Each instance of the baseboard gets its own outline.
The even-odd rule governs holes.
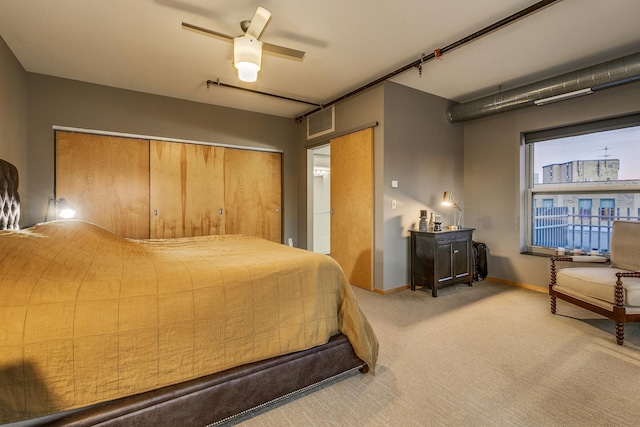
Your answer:
[[[539,286],[518,282],[511,281],[492,277],[488,277],[484,280],[500,283],[531,290],[543,293],[548,293],[548,288],[543,288]]]
[[[488,277],[484,280],[500,283],[531,290],[543,293],[548,293],[548,289],[538,286],[519,282],[511,281],[492,277]],[[406,290],[410,288],[410,285],[406,285],[398,287],[384,290],[375,288],[373,291],[376,293],[383,295],[389,294]],[[473,283],[479,283],[478,281]]]
[[[403,291],[410,288],[410,285],[404,285],[399,287],[385,290],[378,289],[374,289],[374,292],[383,295],[398,292]]]

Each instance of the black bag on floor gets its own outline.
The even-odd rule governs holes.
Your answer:
[[[473,281],[483,280],[487,277],[488,273],[488,267],[487,263],[488,253],[488,249],[485,243],[473,241],[472,245],[473,247]]]

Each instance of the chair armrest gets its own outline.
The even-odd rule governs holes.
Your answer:
[[[554,256],[550,258],[551,262],[550,271],[549,294],[552,295],[553,293],[553,287],[556,283],[556,273],[557,275],[556,261],[560,261],[573,262],[573,258],[570,256]]]
[[[551,264],[553,269],[555,266],[555,262],[558,261],[569,262],[573,262],[574,260],[572,256],[555,256],[551,257]]]
[[[617,278],[615,292],[615,300],[616,306],[621,307],[624,305],[624,297],[623,288],[622,277],[633,277],[640,278],[640,272],[619,272],[614,274],[618,277]]]
[[[625,277],[631,277],[640,278],[640,271],[636,272],[626,272],[622,273],[620,272],[616,273],[616,275],[618,278]]]

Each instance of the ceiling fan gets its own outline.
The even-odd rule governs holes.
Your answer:
[[[216,36],[224,39],[233,41],[234,45],[234,65],[238,71],[238,75],[241,80],[248,82],[255,82],[257,79],[257,74],[261,67],[262,53],[264,51],[281,55],[295,59],[303,59],[305,52],[289,48],[263,42],[259,40],[262,33],[271,18],[271,12],[263,7],[259,5],[253,17],[250,21],[246,20],[239,23],[244,34],[236,37],[231,36],[187,23],[183,22],[181,27]]]

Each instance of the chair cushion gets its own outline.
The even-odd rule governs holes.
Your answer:
[[[640,271],[640,222],[636,221],[615,221],[613,225],[613,229],[611,237],[611,266],[617,268],[632,271]]]
[[[570,289],[579,294],[582,294],[615,304],[615,286],[617,278],[615,275],[618,272],[627,272],[629,271],[610,267],[584,267],[580,268],[562,268],[557,271],[556,284],[564,288]],[[640,278],[622,278],[624,293],[623,304],[626,306],[640,306]]]

